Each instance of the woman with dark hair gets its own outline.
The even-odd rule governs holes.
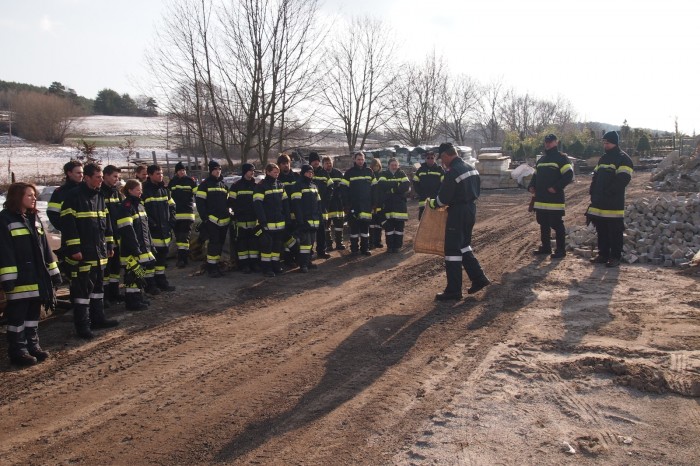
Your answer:
[[[15,365],[28,366],[47,359],[50,355],[39,346],[38,325],[42,303],[54,301],[54,287],[60,284],[61,280],[55,257],[50,249],[42,223],[37,213],[36,204],[37,193],[35,185],[19,182],[9,186],[4,208],[0,213],[0,282],[6,294],[6,304],[8,352],[10,360]]]
[[[122,189],[122,193],[125,197],[117,210],[117,218],[116,222],[120,239],[120,263],[126,268],[125,277],[125,304],[127,310],[147,310],[148,304],[144,298],[142,287],[139,283],[142,279],[145,285],[145,278],[154,276],[155,257],[153,253],[154,248],[150,232],[147,215],[141,199],[142,193],[142,185],[137,179],[128,179]]]
[[[382,213],[386,219],[384,226],[386,234],[387,252],[392,253],[397,253],[403,246],[404,227],[408,217],[406,196],[410,189],[410,183],[404,171],[399,168],[399,164],[396,158],[391,158],[388,163],[388,169],[381,173],[378,180],[380,201],[379,205],[382,207]]]

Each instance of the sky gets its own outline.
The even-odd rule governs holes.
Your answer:
[[[679,130],[691,135],[700,133],[700,98],[698,94],[697,48],[700,44],[700,3],[684,0],[477,0],[324,0],[321,12],[328,17],[374,16],[385,22],[397,39],[397,61],[421,62],[433,50],[449,64],[445,72],[468,74],[484,84],[500,81],[505,87],[543,99],[565,98],[571,102],[581,121],[597,121],[621,126],[625,119],[630,126],[673,131],[677,119]],[[55,80],[92,99],[105,87],[122,93],[151,95],[145,60],[146,50],[152,45],[169,1],[163,0],[0,0],[0,29],[4,46],[0,55],[0,79],[48,86]]]

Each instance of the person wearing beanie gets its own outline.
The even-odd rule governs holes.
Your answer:
[[[382,164],[379,158],[374,157],[371,161],[369,166],[374,174],[375,180],[378,182],[372,185],[372,219],[369,228],[369,249],[371,250],[376,248],[380,249],[384,247],[382,243],[382,226],[386,221],[386,216],[382,210],[381,201],[381,188],[379,181],[382,171]]]
[[[103,276],[104,304],[105,308],[109,307],[111,303],[118,303],[123,301],[119,289],[121,267],[119,253],[119,238],[116,220],[117,210],[124,197],[119,190],[119,183],[121,170],[117,167],[113,165],[107,165],[103,170],[103,182],[100,188],[100,192],[104,198],[108,211],[108,217],[112,223],[113,238],[115,243],[114,250],[114,254],[108,260]]]
[[[283,240],[287,234],[285,230],[285,220],[288,216],[289,203],[286,191],[277,180],[280,172],[279,167],[273,163],[269,163],[265,169],[266,177],[256,185],[253,199],[256,216],[261,229],[260,240],[261,269],[265,277],[273,277],[283,272],[280,261]]]
[[[235,239],[235,246],[237,257],[237,265],[239,270],[246,274],[260,271],[259,261],[260,257],[259,242],[255,233],[259,225],[256,217],[253,198],[256,185],[254,164],[246,163],[240,168],[242,177],[233,184],[229,191],[229,205],[233,213],[235,221],[233,225],[236,230]]]
[[[299,271],[305,273],[312,269],[316,269],[315,265],[311,263],[311,253],[312,247],[322,220],[321,197],[313,180],[314,172],[313,166],[304,164],[301,168],[301,179],[292,187],[291,202],[291,207],[295,214],[296,228],[295,236],[297,236],[300,244],[296,259],[299,266]]]
[[[313,152],[309,156],[309,164],[313,167],[314,173],[314,180],[321,198],[321,204],[322,216],[320,225],[316,232],[316,239],[317,257],[327,259],[331,257],[328,252],[331,245],[328,240],[330,224],[328,210],[334,187],[334,183],[329,173],[322,167],[320,158],[317,153]]]
[[[188,265],[189,259],[189,250],[191,233],[195,218],[194,209],[194,199],[195,191],[197,186],[195,180],[191,177],[187,176],[186,168],[182,162],[178,162],[175,167],[176,172],[174,177],[169,181],[168,188],[175,203],[176,218],[174,230],[176,243],[178,249],[176,267],[183,268]]]
[[[146,294],[156,295],[163,291],[174,291],[175,287],[171,286],[166,278],[167,259],[170,244],[172,240],[172,234],[176,220],[176,214],[175,203],[163,181],[163,173],[161,167],[157,165],[150,165],[147,169],[147,179],[142,186],[142,199],[149,221],[150,232],[152,237],[156,260],[154,273],[154,277],[147,278]]]
[[[206,266],[209,278],[219,278],[223,275],[218,265],[221,259],[221,255],[231,220],[229,208],[229,197],[228,190],[221,176],[221,166],[215,159],[208,162],[209,175],[196,189],[196,205],[202,224],[200,229],[208,241],[206,259]]]
[[[545,154],[537,161],[534,173],[528,187],[528,191],[534,195],[534,207],[537,222],[540,226],[540,234],[541,246],[534,251],[534,255],[551,255],[551,259],[560,259],[566,256],[565,244],[566,232],[563,220],[565,213],[565,202],[564,189],[573,179],[573,168],[567,156],[558,150],[558,140],[555,134],[550,134],[544,137]],[[556,250],[552,254],[551,243],[551,230],[555,230]]]
[[[481,290],[491,283],[485,274],[473,252],[471,245],[472,239],[472,232],[476,219],[476,201],[480,194],[480,180],[478,171],[461,159],[452,143],[442,143],[438,150],[438,154],[447,170],[437,196],[426,200],[426,206],[432,209],[444,206],[448,207],[447,214],[444,249],[447,285],[444,291],[436,295],[435,299],[441,301],[462,300],[462,268],[464,268],[472,284],[468,290],[468,294],[473,294]]]
[[[425,153],[425,160],[416,171],[413,178],[413,187],[418,197],[419,202],[418,219],[420,220],[424,211],[426,199],[435,197],[439,189],[441,183],[444,178],[444,169],[435,161],[436,157],[435,151],[431,150]]]
[[[624,224],[625,190],[631,179],[633,172],[633,163],[629,156],[619,148],[619,136],[616,131],[605,132],[603,139],[603,148],[605,152],[596,165],[589,190],[591,201],[585,216],[591,220],[595,227],[597,232],[598,255],[591,260],[592,263],[605,263],[607,267],[618,267],[622,256]]]
[[[322,168],[329,176],[333,184],[332,189],[328,197],[329,198],[327,207],[329,223],[329,230],[332,225],[333,237],[330,236],[330,231],[327,237],[327,250],[333,249],[332,244],[335,240],[335,249],[340,251],[347,249],[343,242],[343,235],[345,220],[345,216],[342,195],[342,187],[343,173],[333,166],[333,162],[332,158],[328,156],[324,156],[322,160]]]
[[[290,216],[286,220],[286,231],[287,235],[284,241],[284,251],[282,259],[285,265],[289,268],[295,268],[295,257],[297,256],[299,245],[294,235],[296,228],[294,214],[289,206],[287,210]],[[278,182],[284,187],[288,198],[288,203],[291,198],[292,188],[300,178],[300,175],[292,170],[291,165],[291,160],[288,154],[283,153],[278,156],[277,163],[279,170]]]

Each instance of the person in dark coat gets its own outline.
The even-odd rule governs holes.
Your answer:
[[[369,245],[369,226],[372,219],[372,186],[377,183],[373,171],[365,164],[365,155],[361,150],[353,154],[354,165],[345,172],[342,182],[343,198],[346,217],[350,226],[351,255],[361,254],[370,256]]]
[[[229,206],[229,192],[221,177],[221,166],[216,160],[209,160],[209,176],[198,186],[196,194],[196,206],[202,222],[202,228],[206,230],[206,236],[208,240],[206,261],[208,274],[210,278],[218,278],[223,275],[219,268],[223,248],[230,225],[231,217]]]
[[[241,178],[234,183],[229,190],[229,204],[234,216],[234,221],[236,244],[237,263],[239,270],[246,274],[260,271],[260,251],[258,237],[256,233],[258,226],[253,199],[256,185],[255,174],[255,166],[249,163],[244,163],[241,168]]]
[[[122,190],[124,197],[118,208],[116,222],[120,237],[120,262],[126,268],[125,277],[125,300],[127,310],[144,310],[148,308],[149,303],[143,295],[143,287],[134,272],[134,268],[140,268],[144,270],[144,279],[152,268],[151,264],[155,265],[154,249],[150,233],[148,218],[142,202],[142,185],[137,179],[129,179],[125,184]]]
[[[176,244],[178,249],[176,267],[183,268],[187,266],[189,261],[189,256],[190,240],[192,228],[195,219],[194,208],[194,198],[197,185],[194,179],[188,176],[186,168],[182,162],[178,162],[175,167],[175,176],[169,181],[168,188],[175,203],[175,226],[174,231]]]
[[[413,181],[413,186],[419,201],[419,206],[418,219],[421,219],[425,207],[426,199],[435,197],[439,191],[440,185],[444,177],[444,171],[441,166],[435,163],[436,155],[434,151],[428,151],[425,155],[425,160],[414,174]]]
[[[564,189],[573,179],[573,168],[567,156],[558,150],[558,141],[556,135],[550,134],[544,138],[545,154],[538,160],[535,167],[536,171],[533,175],[528,187],[529,192],[534,194],[534,207],[537,222],[540,226],[540,235],[541,245],[533,254],[538,255],[550,255],[554,259],[560,259],[566,256],[565,244],[566,240],[566,232],[563,220],[565,212],[565,200]],[[551,245],[551,230],[555,230],[556,250],[552,254]]]
[[[370,236],[369,241],[369,249],[380,249],[384,247],[382,243],[382,234],[383,224],[386,220],[386,217],[382,209],[382,201],[381,188],[379,181],[382,171],[382,165],[379,158],[373,158],[370,164],[370,168],[372,169],[376,182],[372,187],[372,220],[369,227],[369,232]]]
[[[166,274],[168,253],[176,220],[175,203],[163,181],[163,173],[161,167],[157,165],[150,165],[147,169],[147,180],[141,184],[143,191],[142,198],[144,207],[148,216],[149,226],[155,251],[156,262],[154,279],[149,279],[146,292],[155,296],[161,291],[174,291],[175,287],[169,284]]]
[[[7,303],[5,313],[7,324],[8,355],[11,363],[20,366],[28,366],[47,359],[50,355],[39,345],[38,328],[42,304],[49,303],[54,299],[54,287],[60,285],[61,279],[56,260],[49,246],[43,226],[36,209],[37,192],[35,186],[31,184],[19,182],[9,186],[4,208],[0,213],[0,283],[6,295]]]
[[[63,167],[65,178],[65,183],[61,186],[55,189],[52,194],[48,203],[46,212],[50,223],[56,230],[61,231],[61,225],[60,221],[62,204],[68,192],[76,187],[82,182],[83,176],[83,163],[77,160],[69,160]]]
[[[603,137],[604,154],[600,159],[595,168],[589,191],[591,203],[585,215],[593,222],[596,229],[598,238],[598,255],[590,261],[596,263],[605,263],[607,267],[618,267],[622,256],[623,244],[625,196],[626,187],[631,180],[633,172],[633,163],[629,156],[619,148],[619,136],[617,132],[609,131]]]
[[[333,161],[331,157],[325,156],[322,160],[323,169],[329,174],[333,184],[333,189],[329,199],[328,212],[328,216],[332,229],[333,237],[327,236],[328,250],[332,249],[333,239],[335,242],[335,250],[344,250],[346,247],[343,242],[343,235],[345,220],[345,216],[341,188],[343,177],[343,173],[333,166]]]
[[[105,306],[108,307],[108,303],[118,303],[123,301],[119,290],[121,266],[120,267],[119,246],[119,236],[116,223],[118,207],[123,199],[123,195],[119,192],[120,169],[113,165],[108,165],[103,170],[103,175],[104,179],[100,191],[105,201],[108,211],[113,233],[114,241],[114,254],[108,260],[104,275]]]
[[[408,219],[407,204],[406,196],[410,191],[410,183],[407,176],[404,171],[399,168],[399,164],[397,158],[391,158],[388,163],[388,169],[380,173],[378,180],[380,203],[382,214],[385,219],[384,226],[388,253],[398,253],[403,245],[404,230],[405,224]]]
[[[308,272],[310,268],[316,268],[311,261],[311,253],[316,236],[317,230],[319,229],[322,219],[321,197],[313,180],[314,174],[313,166],[304,164],[301,168],[301,179],[292,187],[291,202],[291,208],[295,211],[296,227],[295,237],[299,238],[300,247],[297,258],[297,262],[300,268],[300,272],[304,273]]]
[[[253,201],[256,215],[260,228],[261,269],[265,277],[273,277],[283,272],[280,262],[283,245],[283,241],[287,234],[285,230],[286,220],[289,216],[289,204],[286,190],[277,180],[280,170],[276,164],[270,163],[265,168],[266,177],[256,185]]]
[[[63,203],[61,213],[61,249],[65,255],[66,266],[70,268],[70,294],[73,305],[74,322],[78,336],[84,339],[94,339],[92,329],[118,326],[118,321],[105,318],[103,280],[105,266],[114,252],[114,241],[111,223],[104,198],[100,193],[103,176],[101,167],[94,163],[89,163],[84,166],[83,182],[68,193]]]
[[[474,255],[471,245],[473,227],[476,221],[476,201],[480,194],[480,180],[478,171],[461,159],[452,143],[442,143],[439,148],[439,156],[447,171],[437,196],[433,199],[427,200],[426,205],[432,209],[446,205],[448,214],[445,235],[445,266],[447,278],[447,285],[444,292],[436,294],[436,299],[441,301],[462,299],[462,266],[473,284],[468,290],[468,294],[476,293],[491,283],[484,273],[477,259]]]
[[[328,241],[330,230],[329,208],[335,185],[329,172],[322,166],[319,154],[312,151],[309,155],[309,164],[314,170],[314,174],[313,178],[321,198],[322,217],[321,224],[317,231],[316,243],[317,249],[317,257],[325,259],[330,258],[329,250],[332,250],[332,243]]]

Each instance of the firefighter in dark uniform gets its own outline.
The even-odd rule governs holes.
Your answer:
[[[267,277],[273,277],[283,272],[280,262],[283,245],[283,241],[287,234],[285,230],[285,220],[289,215],[288,211],[289,205],[287,194],[284,188],[277,180],[279,173],[279,166],[271,163],[266,166],[266,177],[255,186],[254,205],[256,216],[261,229],[260,240],[261,262],[263,274]]]
[[[300,246],[297,261],[300,268],[300,272],[305,273],[310,269],[316,267],[311,261],[311,254],[312,248],[322,221],[322,200],[316,185],[313,181],[314,175],[314,171],[312,165],[303,165],[301,168],[301,178],[294,186],[292,190],[291,201],[291,206],[295,213],[296,225],[296,235],[299,239]]]
[[[436,208],[442,206],[448,206],[448,214],[445,235],[445,264],[447,279],[447,285],[444,292],[436,294],[436,300],[462,300],[462,266],[473,284],[468,290],[469,295],[475,293],[490,284],[472,250],[471,244],[472,230],[476,220],[476,207],[475,202],[480,194],[480,180],[478,172],[459,157],[456,149],[452,143],[442,143],[439,148],[439,155],[447,171],[437,196],[426,201],[426,205],[431,208]]]
[[[316,241],[317,257],[327,259],[331,257],[328,252],[332,247],[331,243],[327,241],[330,227],[329,213],[328,213],[330,202],[335,186],[329,172],[326,171],[321,164],[320,158],[317,152],[311,152],[309,155],[309,164],[314,170],[314,174],[313,178],[321,198],[322,217],[320,226],[317,230]]]
[[[603,135],[604,153],[595,168],[589,191],[591,202],[586,214],[587,218],[591,219],[596,229],[598,238],[598,255],[590,261],[596,263],[605,263],[607,267],[618,267],[622,256],[623,244],[625,196],[625,189],[631,180],[633,172],[633,163],[628,155],[619,148],[619,136],[617,132],[611,131]]]
[[[369,226],[372,219],[372,187],[376,182],[373,171],[365,164],[365,155],[361,150],[353,154],[354,165],[344,173],[342,184],[344,206],[350,229],[351,255],[361,254],[370,256],[369,245]]]
[[[541,246],[533,252],[537,255],[551,254],[552,259],[560,259],[566,256],[565,244],[566,240],[566,232],[563,220],[565,212],[565,200],[564,189],[573,179],[573,168],[567,156],[557,150],[558,143],[556,135],[550,134],[544,138],[545,153],[536,163],[535,172],[528,187],[529,192],[534,194],[534,207],[537,222],[540,226],[540,232]],[[551,230],[555,230],[556,250],[552,255],[551,247]]]
[[[176,174],[170,181],[168,185],[172,198],[175,203],[175,218],[176,218],[174,231],[176,244],[178,250],[176,267],[183,268],[188,265],[190,238],[193,224],[195,219],[194,208],[194,198],[197,185],[193,178],[187,176],[186,168],[182,162],[178,162],[175,167]]]
[[[33,185],[19,182],[9,186],[4,208],[0,213],[0,283],[6,295],[7,303],[5,314],[7,321],[8,356],[12,364],[23,366],[32,365],[49,357],[49,353],[40,348],[38,333],[41,305],[52,301],[54,296],[54,287],[62,282],[55,258],[49,247],[42,223],[36,211],[36,189]]]
[[[249,163],[244,163],[241,168],[241,178],[232,185],[229,191],[229,204],[234,216],[234,226],[236,230],[236,245],[237,263],[239,270],[246,274],[260,271],[259,263],[260,259],[259,243],[256,231],[258,224],[253,199],[256,185],[255,174],[255,166]]]
[[[329,174],[333,184],[333,189],[329,199],[328,208],[328,217],[333,234],[333,238],[327,236],[328,250],[332,249],[333,239],[335,242],[335,250],[344,250],[346,247],[343,242],[343,232],[345,220],[345,216],[341,188],[343,177],[343,173],[338,169],[333,167],[333,163],[331,157],[325,156],[322,160],[322,165],[325,171]]]
[[[408,219],[407,204],[406,196],[410,191],[410,183],[408,178],[404,171],[399,168],[399,164],[396,158],[390,158],[388,170],[381,172],[378,182],[383,217],[385,218],[384,227],[386,233],[387,253],[397,253],[403,245],[404,231],[405,224]]]
[[[426,199],[431,198],[435,198],[438,192],[444,177],[444,171],[440,165],[435,162],[435,151],[428,151],[425,156],[425,160],[414,174],[413,181],[413,185],[419,201],[419,211],[418,215],[419,221],[425,208]]]
[[[372,220],[369,227],[370,238],[369,241],[369,250],[376,248],[380,249],[384,247],[382,243],[382,231],[386,218],[382,209],[382,201],[381,186],[379,185],[379,181],[382,171],[382,166],[381,161],[377,158],[373,158],[370,167],[374,174],[377,183],[373,184],[372,189]]]
[[[148,278],[146,292],[156,296],[160,291],[174,291],[175,287],[170,285],[166,277],[167,259],[170,244],[172,240],[172,234],[176,219],[175,203],[163,181],[163,175],[160,165],[150,165],[147,169],[147,179],[142,186],[143,191],[142,198],[145,209],[148,216],[149,227],[152,238],[156,260],[154,278]]]
[[[286,225],[285,230],[287,234],[283,241],[284,251],[282,259],[285,264],[290,267],[294,267],[295,259],[299,251],[299,244],[294,234],[296,230],[296,223],[293,210],[288,206],[287,210],[290,216],[286,219]],[[291,169],[291,159],[287,154],[283,153],[278,156],[277,162],[280,172],[277,180],[285,189],[288,201],[290,199],[293,187],[300,178],[299,174],[295,172]]]
[[[120,262],[125,268],[125,304],[127,310],[146,310],[149,304],[143,294],[144,281],[142,284],[134,270],[143,269],[143,277],[146,273],[145,270],[150,270],[155,263],[154,250],[150,233],[147,215],[141,199],[142,193],[142,185],[137,179],[129,179],[123,187],[122,192],[125,197],[117,209],[117,223],[120,239]]]
[[[228,190],[221,177],[221,165],[215,160],[210,160],[208,166],[210,175],[198,186],[196,194],[196,203],[198,212],[203,223],[202,228],[206,228],[206,236],[208,240],[206,261],[208,274],[210,278],[218,278],[223,276],[218,264],[221,259],[222,252],[231,220],[228,197],[229,198]]]
[[[61,242],[66,264],[70,269],[70,294],[73,305],[74,321],[78,336],[85,339],[95,338],[90,329],[115,327],[119,321],[106,319],[104,311],[103,275],[108,259],[113,255],[114,243],[111,223],[104,198],[100,193],[103,176],[102,170],[97,164],[89,163],[84,166],[84,181],[76,188],[70,191],[63,202],[61,213]]]
[[[106,308],[110,303],[118,303],[123,301],[119,291],[120,275],[121,270],[119,254],[119,237],[116,222],[118,209],[124,196],[120,193],[118,185],[120,180],[120,169],[113,165],[108,165],[103,170],[104,179],[100,190],[108,210],[112,228],[114,241],[114,254],[108,260],[104,275],[104,289],[105,297],[104,302]]]
[[[54,190],[48,203],[46,212],[50,223],[56,230],[61,231],[61,224],[60,219],[63,200],[65,199],[67,192],[76,187],[82,182],[83,176],[83,163],[77,160],[71,160],[62,167],[66,178],[64,184]]]

